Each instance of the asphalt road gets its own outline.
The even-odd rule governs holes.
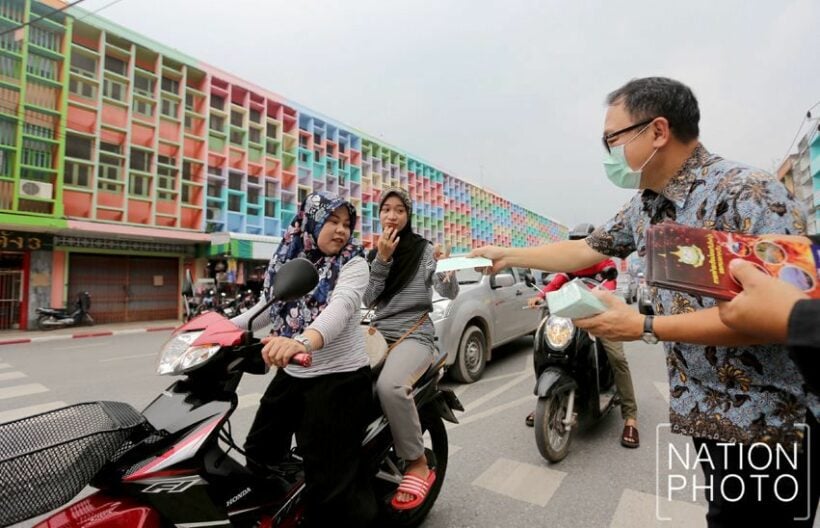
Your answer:
[[[526,527],[581,527],[704,526],[705,502],[700,498],[685,500],[681,492],[670,502],[664,496],[666,473],[655,471],[668,455],[670,442],[682,453],[689,439],[671,435],[661,424],[666,423],[668,390],[662,348],[634,343],[626,347],[638,399],[642,446],[636,450],[624,449],[618,442],[623,422],[615,411],[593,426],[578,430],[574,438],[568,458],[556,465],[543,461],[535,445],[533,429],[524,426],[523,418],[535,405],[531,367],[531,339],[523,338],[497,350],[481,381],[468,386],[445,382],[455,391],[467,409],[459,417],[461,423],[448,428],[451,458],[442,493],[424,526],[433,528]],[[125,401],[140,409],[146,405],[173,380],[155,375],[157,352],[169,333],[159,332],[134,335],[7,346],[0,348],[0,422],[71,403],[101,399]],[[246,376],[239,387],[240,405],[232,420],[235,437],[241,442],[251,422],[255,406],[267,380],[259,376]],[[672,518],[661,523],[659,517]]]

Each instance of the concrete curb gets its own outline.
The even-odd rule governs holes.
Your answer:
[[[64,340],[123,335],[174,330],[177,326],[160,326],[158,327],[134,328],[119,330],[105,330],[93,332],[86,331],[69,334],[42,336],[27,338],[17,338],[5,339],[0,338],[0,346],[7,345],[37,343]]]

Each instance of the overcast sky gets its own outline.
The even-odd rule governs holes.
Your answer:
[[[603,150],[600,143],[606,94],[634,77],[661,75],[675,78],[691,86],[700,102],[702,140],[710,151],[769,170],[782,158],[808,108],[820,100],[820,2],[813,0],[560,1],[489,0],[124,0],[100,12],[106,18],[399,147],[466,180],[486,186],[516,202],[567,224],[605,221],[632,195],[609,184],[602,169]],[[94,11],[112,0],[86,0],[81,7]]]

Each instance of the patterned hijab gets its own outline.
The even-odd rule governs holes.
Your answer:
[[[272,287],[276,274],[283,264],[295,258],[304,257],[314,264],[320,278],[318,285],[312,292],[297,300],[286,302],[274,302],[271,307],[272,333],[279,336],[291,337],[300,333],[311,324],[327,305],[340,273],[341,268],[354,257],[364,256],[364,249],[351,238],[357,217],[355,209],[350,203],[334,194],[325,192],[311,193],[306,198],[271,259],[268,267],[263,290],[267,299],[272,298]],[[351,237],[339,253],[334,255],[324,255],[319,249],[317,243],[321,230],[331,214],[340,206],[346,206],[350,214],[351,228]]]

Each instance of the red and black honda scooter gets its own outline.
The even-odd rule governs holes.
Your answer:
[[[0,425],[0,525],[5,526],[52,510],[67,502],[89,484],[99,490],[52,515],[37,526],[52,528],[84,528],[194,526],[298,527],[303,515],[304,474],[298,449],[266,476],[255,475],[229,454],[242,451],[232,440],[229,418],[238,406],[237,387],[244,373],[263,374],[266,370],[261,358],[262,345],[250,332],[239,329],[220,314],[211,311],[178,328],[161,350],[159,373],[184,376],[169,387],[140,413],[127,404],[116,402],[95,402],[76,405]],[[463,410],[453,392],[437,387],[446,355],[441,354],[415,386],[414,392],[427,447],[426,456],[438,475],[422,506],[407,512],[396,512],[388,505],[402,477],[404,462],[396,456],[387,421],[374,401],[361,455],[373,477],[373,484],[381,508],[378,526],[418,526],[432,508],[444,481],[448,456],[448,442],[443,420],[456,422],[453,410]],[[273,290],[275,300],[295,299],[314,289],[319,277],[308,260],[298,259],[284,265],[277,274]],[[311,358],[307,355],[296,355],[295,361],[305,365]]]

